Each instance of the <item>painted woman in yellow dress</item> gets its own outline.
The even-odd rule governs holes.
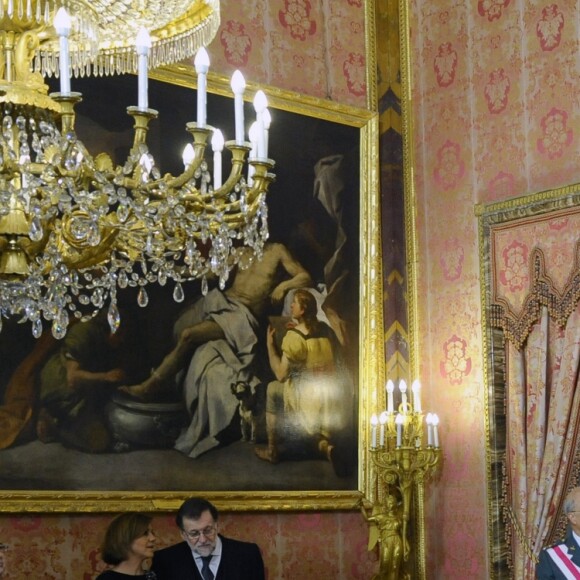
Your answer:
[[[256,453],[260,458],[275,463],[280,459],[280,445],[299,441],[312,451],[332,461],[335,459],[335,447],[332,439],[333,433],[343,430],[344,405],[343,390],[337,378],[335,365],[336,357],[335,347],[336,341],[331,328],[317,319],[317,305],[315,297],[306,289],[295,290],[291,305],[292,325],[287,331],[282,341],[280,352],[276,344],[274,328],[268,328],[267,342],[269,361],[277,380],[270,382],[267,389],[266,420],[268,443],[265,448],[257,448]]]

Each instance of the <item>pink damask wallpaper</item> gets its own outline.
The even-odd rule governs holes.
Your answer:
[[[261,548],[269,580],[280,578],[296,578],[369,579],[375,571],[377,559],[376,554],[367,552],[367,529],[364,520],[358,514],[338,513],[310,513],[286,515],[224,514],[220,517],[220,531],[226,536],[257,543]],[[111,515],[62,515],[4,516],[0,521],[0,540],[10,544],[6,556],[8,570],[2,579],[11,580],[94,580],[105,568],[100,558],[99,546]],[[158,546],[163,547],[180,541],[173,517],[169,515],[158,515],[152,524],[158,538]]]
[[[236,68],[241,69],[247,79],[297,92],[354,106],[366,107],[364,0],[319,1],[307,0],[224,0],[222,4],[221,28],[209,49],[213,69],[229,76]]]
[[[441,476],[428,490],[428,569],[437,571],[433,577],[489,579],[488,558],[485,437],[485,413],[478,235],[474,204],[501,200],[579,182],[580,125],[578,91],[578,3],[570,0],[558,3],[516,3],[509,0],[482,0],[466,3],[414,0],[410,2],[415,179],[417,201],[419,262],[418,266],[420,365],[429,407],[440,415],[444,461]]]
[[[222,26],[209,48],[212,71],[228,76],[238,67],[252,81],[360,107],[366,107],[364,0],[242,0],[222,0]],[[223,516],[223,532],[235,537],[257,541],[263,549],[269,580],[288,577],[363,579],[371,577],[376,568],[376,554],[367,552],[367,527],[359,513],[308,512],[303,514],[257,514],[249,515],[227,514]],[[91,580],[102,568],[97,549],[110,515],[44,515],[25,516],[0,515],[0,541],[8,543],[9,579]],[[177,541],[170,516],[159,516],[156,523],[162,545]]]

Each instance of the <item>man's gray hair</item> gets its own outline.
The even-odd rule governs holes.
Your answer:
[[[564,509],[564,513],[567,514],[571,513],[575,511],[575,503],[573,494],[571,494],[565,499],[563,509]]]

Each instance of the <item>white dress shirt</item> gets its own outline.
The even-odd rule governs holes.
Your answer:
[[[212,557],[209,566],[214,576],[214,578],[217,577],[217,571],[221,560],[222,546],[221,538],[217,535],[215,550],[210,554]],[[192,553],[197,567],[200,574],[201,575],[203,564],[202,556],[192,550]]]

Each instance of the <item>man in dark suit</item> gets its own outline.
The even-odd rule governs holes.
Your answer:
[[[554,545],[541,551],[536,571],[537,580],[555,580],[580,578],[580,487],[576,487],[570,491],[564,502],[564,511],[568,519],[568,527],[565,541]]]
[[[218,512],[214,505],[202,498],[190,498],[183,503],[176,516],[176,522],[184,541],[156,552],[153,559],[152,569],[156,574],[158,580],[265,580],[264,566],[259,547],[255,544],[227,538],[218,533]]]

